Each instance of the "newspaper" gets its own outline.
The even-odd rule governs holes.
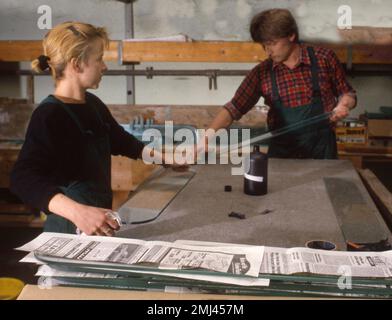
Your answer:
[[[325,275],[340,276],[343,274],[349,274],[354,277],[381,278],[387,278],[392,277],[392,250],[381,252],[358,252],[332,251],[313,249],[302,247],[286,248],[272,247],[264,246],[264,254],[260,271],[260,275],[267,274],[272,274],[289,275],[301,273],[305,273]],[[225,245],[238,247],[246,245],[199,241],[177,240],[176,243],[197,246],[197,245],[206,246],[210,245],[221,246]]]
[[[341,276],[344,273],[348,273],[354,277],[380,277],[385,278],[392,277],[392,251],[376,252],[346,252],[319,250],[299,247],[287,249],[272,247],[265,247],[263,260],[260,271],[261,274],[284,274],[288,275],[298,273],[306,273]]]
[[[253,277],[258,277],[263,255],[264,248],[260,246],[238,247],[231,247],[191,246],[159,241],[145,241],[141,240],[109,237],[83,236],[54,233],[42,233],[37,238],[17,249],[51,257],[66,258],[73,262],[85,265],[91,262],[101,262],[108,265],[142,266],[152,268],[170,270],[201,270],[212,272],[224,273],[228,275],[237,275]],[[30,262],[34,261],[30,254]]]

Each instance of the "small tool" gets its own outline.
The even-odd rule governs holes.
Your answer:
[[[236,218],[241,219],[246,219],[246,218],[245,214],[237,212],[232,211],[234,212],[232,212],[227,216]]]
[[[387,238],[376,243],[357,243],[350,241],[346,241],[347,247],[347,251],[384,251],[391,250],[391,245],[388,241]]]
[[[265,215],[270,213],[274,211],[275,210],[268,209],[266,209],[261,212],[260,213],[261,215]]]

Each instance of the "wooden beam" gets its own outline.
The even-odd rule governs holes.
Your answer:
[[[0,61],[10,62],[21,61],[31,61],[38,57],[39,55],[43,54],[42,44],[42,40],[15,40],[9,40],[5,41],[0,41]],[[118,41],[110,41],[109,48],[105,51],[104,58],[107,61],[118,61]]]
[[[345,43],[361,44],[374,45],[392,45],[392,28],[369,27],[367,26],[353,26],[352,29],[342,30],[339,29],[338,31]]]
[[[203,41],[187,42],[132,42],[122,41],[122,54],[123,62],[133,63],[146,62],[210,62],[233,63],[257,63],[266,59],[267,55],[260,45],[252,42]],[[354,44],[352,47],[352,57],[349,57],[347,44],[330,44],[322,43],[317,45],[327,47],[331,49],[335,52],[342,63],[346,63],[350,60],[353,64],[392,64],[392,45],[385,46],[377,45],[358,45]],[[31,61],[42,54],[42,41],[0,41],[0,61]],[[118,61],[119,41],[111,41],[109,49],[105,51],[104,61]]]
[[[392,64],[392,45],[354,45],[352,51],[353,52],[352,57],[352,64]]]
[[[383,217],[390,230],[392,230],[392,194],[388,190],[379,180],[373,172],[367,169],[363,170],[359,170],[359,173],[364,182],[364,183]]]
[[[200,41],[194,42],[128,42],[124,41],[122,54],[123,58],[123,62],[205,62],[219,62],[256,63],[264,60],[268,57],[263,48],[259,44],[251,42]],[[359,64],[388,64],[392,63],[392,51],[384,46],[380,46],[352,45],[352,57],[349,56],[349,47],[345,44],[333,44],[321,43],[316,45],[326,47],[334,51],[342,63],[346,63],[351,59],[352,63]]]
[[[376,146],[360,145],[345,145],[343,151],[350,153],[365,154],[376,154],[384,156],[388,156],[391,157],[392,155],[392,147],[380,147]]]
[[[129,42],[123,41],[123,61],[128,62],[163,62],[161,61],[170,62],[255,62],[266,60],[267,56],[260,45],[250,42],[223,42],[219,41],[173,42]]]
[[[0,61],[6,61],[10,62],[13,61],[31,61],[37,57],[42,54],[42,41],[33,41],[35,40],[27,41],[0,41]]]

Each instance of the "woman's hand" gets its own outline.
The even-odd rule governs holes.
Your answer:
[[[115,231],[119,230],[120,227],[117,221],[112,218],[107,214],[110,210],[102,208],[87,206],[82,205],[78,213],[74,215],[72,222],[83,232],[87,235],[112,236],[114,235]]]
[[[116,220],[114,220],[108,212],[112,211],[109,209],[99,208],[91,206],[83,205],[60,193],[57,193],[50,201],[48,207],[49,211],[59,215],[73,222],[79,230],[83,232],[87,235],[113,236],[115,231],[119,229],[120,227]]]

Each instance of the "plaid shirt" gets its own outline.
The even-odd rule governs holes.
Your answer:
[[[274,120],[275,116],[272,101],[272,82],[270,72],[271,60],[269,59],[260,63],[250,71],[237,90],[232,100],[224,106],[230,113],[234,120],[238,120],[256,104],[262,95],[265,100],[265,104],[271,107],[268,117],[268,123],[270,128],[274,128]],[[273,67],[276,77],[279,94],[285,107],[295,108],[296,107],[310,104],[313,90],[311,72],[311,61],[305,45],[300,45],[300,58],[299,63],[294,69],[290,69],[282,63],[273,63]],[[325,112],[329,112],[335,107],[340,96],[344,94],[349,94],[356,98],[355,92],[346,79],[344,70],[333,50],[319,47],[314,47],[315,56],[318,62],[319,71],[318,75],[323,105]]]

